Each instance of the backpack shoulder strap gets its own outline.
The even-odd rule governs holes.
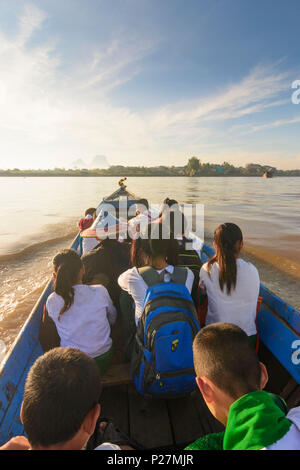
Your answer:
[[[147,285],[149,287],[159,283],[162,282],[160,276],[155,269],[150,266],[146,266],[144,267],[138,268],[138,272],[143,279]]]
[[[172,276],[171,275],[172,282],[185,285],[186,284],[187,276],[188,272],[186,268],[182,267],[175,266],[174,269]]]
[[[144,266],[146,267],[138,268],[138,272],[148,286],[149,287],[159,283],[163,282],[163,277],[166,271],[163,271],[159,274],[153,267],[149,266]],[[175,266],[173,272],[171,276],[171,281],[180,284],[185,285],[187,278],[188,272],[186,268],[182,267]]]

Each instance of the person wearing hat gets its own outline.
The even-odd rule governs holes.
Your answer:
[[[118,310],[119,304],[119,298],[121,291],[117,281],[120,274],[128,269],[130,265],[129,256],[130,258],[130,246],[125,239],[121,244],[120,234],[122,236],[126,227],[120,224],[118,220],[112,216],[106,219],[105,225],[99,220],[95,227],[91,227],[83,231],[81,235],[85,238],[96,238],[97,242],[97,246],[87,253],[83,254],[81,258],[85,269],[82,283],[91,285],[100,283],[106,287],[115,306]]]
[[[143,232],[147,225],[152,222],[152,218],[151,214],[149,210],[149,204],[147,199],[141,199],[137,200],[135,204],[136,216],[130,219],[128,223],[128,230],[130,235],[132,239],[136,239],[136,232]]]

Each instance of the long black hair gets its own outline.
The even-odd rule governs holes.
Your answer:
[[[142,237],[137,238],[132,241],[130,256],[130,261],[132,266],[140,267],[145,266],[145,257],[152,259],[156,258],[159,256],[163,256],[168,264],[173,265],[177,265],[178,249],[178,243],[170,229],[166,224],[158,223],[153,223],[148,225],[146,230]]]
[[[214,237],[214,242],[216,246],[216,254],[210,260],[208,263],[208,272],[210,272],[211,266],[216,262],[218,262],[219,268],[219,282],[221,290],[223,290],[226,284],[227,290],[227,294],[230,294],[232,287],[235,288],[237,279],[237,269],[236,256],[239,252],[238,243],[243,241],[243,236],[241,230],[236,224],[230,223],[224,223],[215,230]]]
[[[67,249],[63,250],[54,257],[53,262],[54,270],[56,274],[54,281],[54,291],[64,299],[64,305],[61,311],[60,311],[58,319],[60,320],[61,315],[70,308],[73,303],[74,299],[74,290],[72,286],[77,282],[80,270],[82,269],[83,264],[81,259],[79,255],[73,249]]]

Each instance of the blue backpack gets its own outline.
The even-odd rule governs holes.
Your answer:
[[[186,268],[175,267],[172,276],[169,272],[171,282],[163,282],[165,271],[159,274],[151,267],[139,268],[139,273],[148,286],[144,302],[144,306],[142,315],[138,322],[131,364],[132,377],[137,390],[142,395],[151,397],[164,398],[186,395],[193,391],[196,387],[193,359],[192,343],[195,336],[200,329],[197,318],[197,313],[191,296],[185,285],[187,274]]]

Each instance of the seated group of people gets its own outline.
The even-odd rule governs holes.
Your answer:
[[[214,240],[215,256],[203,266],[198,251],[186,247],[190,240],[186,238],[187,222],[176,201],[165,199],[162,211],[156,221],[150,218],[147,201],[143,200],[137,203],[137,217],[130,220],[131,224],[140,224],[143,216],[146,220],[147,237],[141,236],[131,239],[122,240],[107,238],[103,240],[98,239],[96,247],[85,252],[81,256],[73,250],[64,250],[53,259],[54,292],[48,298],[46,308],[48,315],[55,323],[61,346],[75,347],[95,358],[102,372],[107,369],[113,353],[113,346],[109,328],[117,319],[117,311],[121,313],[126,356],[130,359],[137,325],[143,311],[145,295],[148,287],[139,270],[146,266],[153,268],[161,277],[162,281],[170,281],[175,266],[179,266],[185,273],[185,284],[197,307],[200,297],[206,296],[208,301],[207,315],[204,321],[206,325],[217,322],[230,322],[242,328],[254,343],[257,335],[255,321],[260,282],[257,269],[250,263],[246,262],[240,257],[243,244],[243,235],[238,226],[231,223],[222,224],[215,231]],[[80,226],[84,229],[90,226],[95,217],[95,208],[89,208],[85,219],[81,219]],[[174,221],[179,212],[182,224],[177,225]],[[166,237],[166,226],[170,233]]]
[[[80,449],[84,447],[99,425],[105,441],[105,426],[99,417],[100,411],[101,374],[107,370],[113,356],[113,343],[111,337],[111,327],[117,319],[117,311],[121,314],[126,356],[130,359],[137,325],[143,312],[145,295],[148,287],[140,272],[141,267],[149,266],[156,271],[162,282],[169,282],[176,266],[185,270],[185,284],[197,306],[200,297],[207,296],[208,306],[204,324],[193,343],[194,364],[197,384],[210,411],[226,428],[225,432],[196,441],[187,449],[255,449],[291,446],[300,449],[300,410],[288,413],[279,399],[262,391],[267,381],[266,367],[260,363],[252,343],[256,343],[256,316],[260,282],[257,268],[241,258],[243,236],[239,227],[231,223],[222,224],[216,230],[214,236],[215,256],[203,265],[196,250],[187,249],[186,222],[183,215],[179,232],[163,210],[156,221],[146,212],[148,237],[123,240],[111,239],[97,240],[98,244],[81,256],[73,250],[64,250],[53,259],[53,271],[54,292],[47,298],[46,311],[55,324],[60,340],[60,348],[53,349],[37,360],[30,372],[26,384],[21,416],[28,439],[24,445],[33,448],[53,448]],[[125,442],[103,444],[100,439],[99,449],[122,449]],[[94,219],[93,207],[80,222],[84,230]],[[177,201],[166,199],[163,206],[179,211]],[[143,213],[139,206],[137,217],[132,223],[140,224]],[[169,238],[162,236],[164,224],[168,224]],[[17,439],[3,448],[19,445]],[[51,369],[63,372],[51,374]],[[37,397],[32,404],[33,393]],[[59,404],[54,402],[60,395]],[[43,422],[48,423],[46,432]],[[49,384],[43,389],[45,381]]]

